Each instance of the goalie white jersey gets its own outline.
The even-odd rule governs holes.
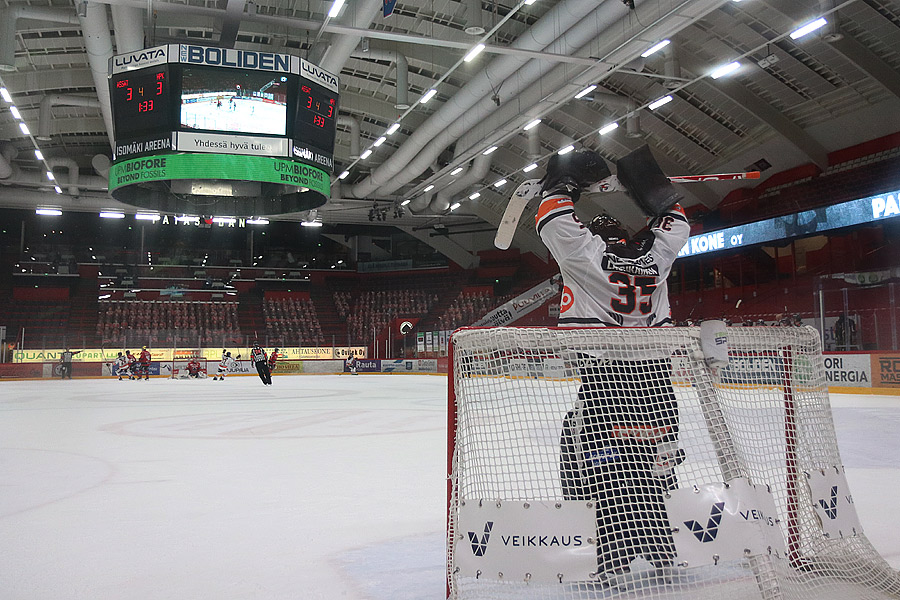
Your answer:
[[[608,245],[600,236],[596,236],[576,217],[572,198],[561,194],[552,194],[543,199],[536,217],[537,232],[559,265],[564,283],[558,325],[609,327],[653,327],[669,324],[671,320],[666,280],[678,253],[688,240],[690,228],[682,208],[678,205],[658,217],[648,219],[648,228],[626,243]]]

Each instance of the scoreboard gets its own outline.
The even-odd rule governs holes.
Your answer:
[[[160,151],[227,153],[282,157],[306,163],[328,171],[333,170],[333,154],[339,98],[337,77],[300,57],[283,54],[208,47],[185,44],[170,44],[112,57],[109,64],[109,83],[116,143],[114,161],[149,155]]]
[[[339,100],[338,77],[299,57],[283,54],[179,44],[170,44],[112,57],[109,62],[109,84],[114,130],[114,157],[109,179],[110,195],[122,202],[155,211],[194,214],[202,208],[220,215],[248,216],[297,213],[323,205],[330,195],[330,174],[334,168],[333,156]]]

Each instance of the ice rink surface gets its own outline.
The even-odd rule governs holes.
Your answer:
[[[310,376],[276,377],[272,386],[264,387],[256,377],[229,377],[225,382],[154,379],[149,381],[79,380],[0,383],[0,600],[315,599],[403,600],[444,598],[446,427],[446,377],[421,375]],[[900,568],[900,527],[895,516],[900,490],[900,396],[831,395],[842,456],[859,515],[868,537],[893,567]]]

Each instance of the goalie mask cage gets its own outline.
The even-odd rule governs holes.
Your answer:
[[[712,369],[702,353],[699,327],[645,329],[555,328],[475,328],[458,330],[451,337],[448,418],[447,594],[450,599],[585,599],[589,598],[794,599],[900,598],[900,577],[877,553],[858,524],[839,455],[826,384],[819,336],[813,328],[748,327],[727,329],[728,367]]]

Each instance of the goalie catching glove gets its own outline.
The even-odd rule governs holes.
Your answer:
[[[555,193],[562,193],[570,196],[573,201],[579,201],[581,190],[612,175],[608,166],[598,153],[588,150],[581,150],[563,155],[555,154],[549,159],[544,178],[540,181],[542,196]]]
[[[662,215],[682,200],[683,196],[678,192],[664,173],[653,156],[648,146],[644,145],[617,161],[617,178],[644,213],[648,216],[656,217]]]

